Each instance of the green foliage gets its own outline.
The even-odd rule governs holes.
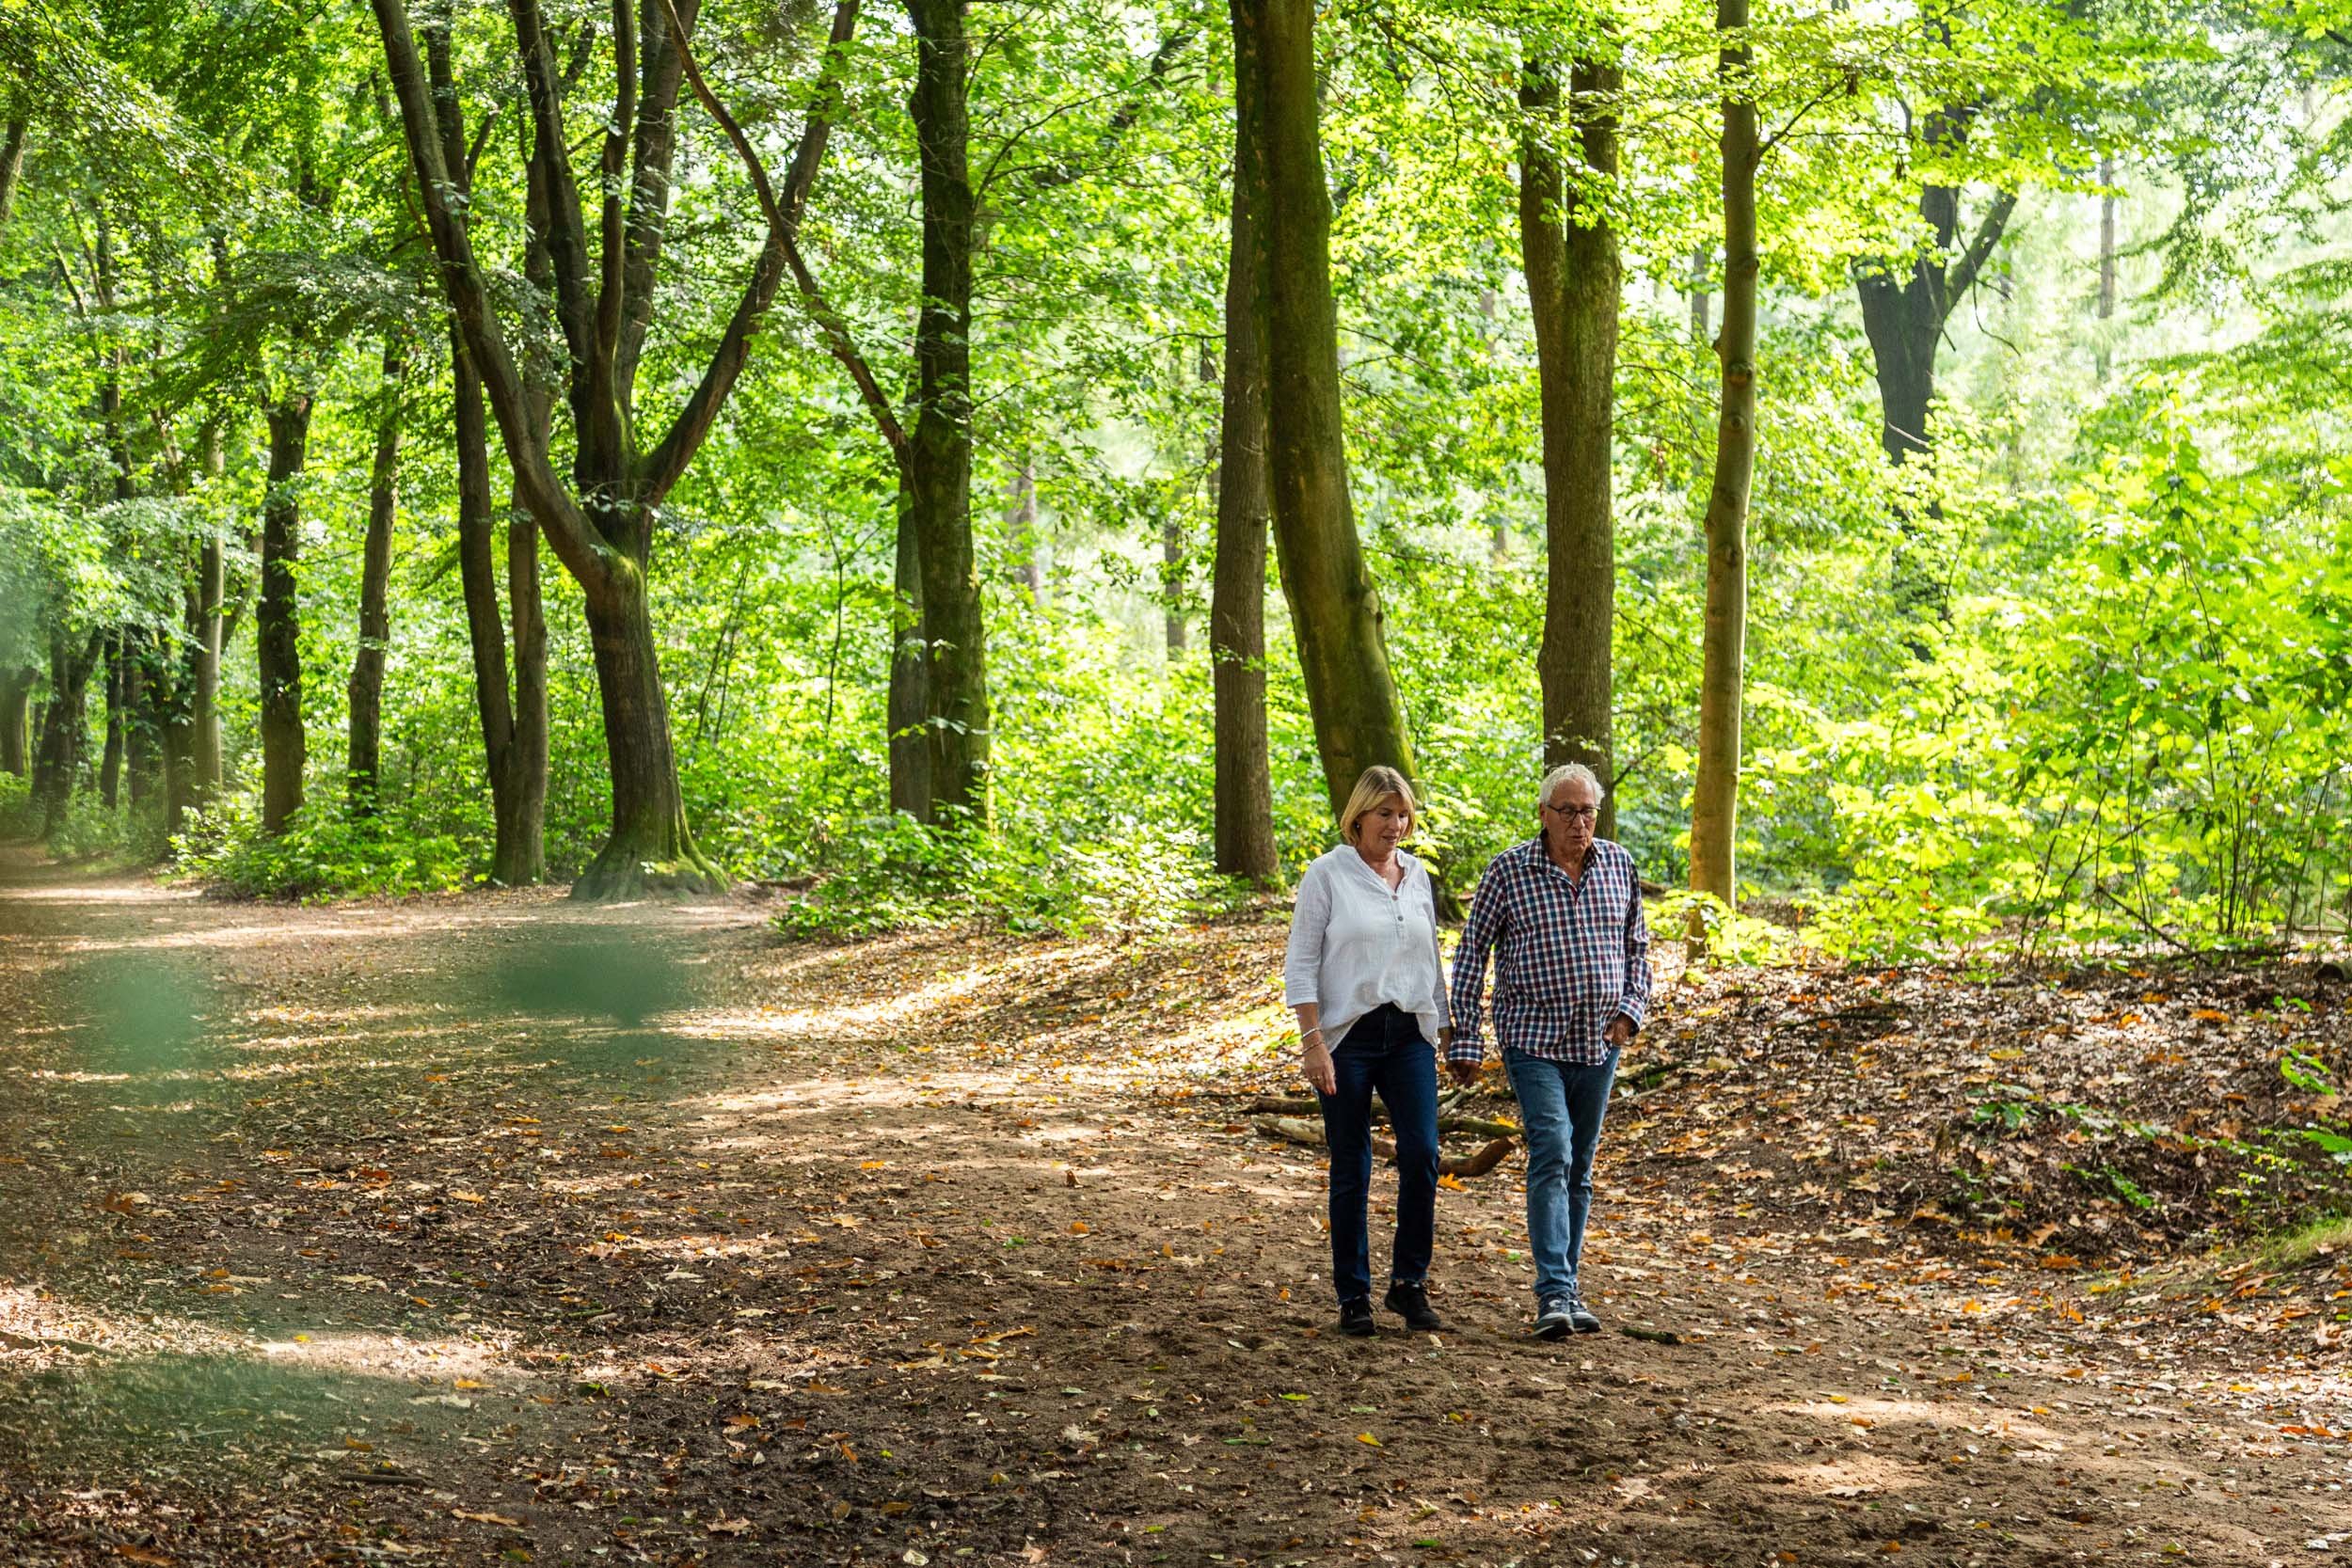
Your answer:
[[[379,818],[349,816],[337,802],[312,801],[275,836],[261,832],[256,800],[238,795],[198,816],[173,842],[178,876],[245,896],[307,899],[338,896],[395,896],[454,892],[479,879],[472,868],[487,861],[486,847],[451,834],[422,834]]]

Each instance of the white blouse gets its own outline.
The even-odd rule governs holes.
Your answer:
[[[1438,941],[1432,880],[1422,863],[1406,852],[1396,852],[1404,875],[1393,891],[1352,846],[1342,845],[1311,862],[1297,889],[1285,962],[1285,1005],[1316,1004],[1326,1047],[1335,1052],[1353,1022],[1386,1003],[1415,1016],[1423,1037],[1434,1044],[1452,1019]]]

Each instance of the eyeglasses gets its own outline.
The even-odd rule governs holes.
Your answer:
[[[1598,805],[1558,806],[1546,802],[1543,808],[1570,820],[1597,820]]]

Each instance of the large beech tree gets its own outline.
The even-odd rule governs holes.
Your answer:
[[[1356,532],[1343,429],[1336,311],[1328,266],[1331,203],[1322,159],[1311,0],[1234,0],[1235,29],[1252,31],[1264,132],[1266,257],[1268,272],[1269,462],[1275,539],[1327,790],[1337,810],[1364,768],[1377,764],[1412,770],[1410,743],[1383,637],[1381,607]]]
[[[648,576],[658,513],[707,438],[748,356],[751,342],[786,272],[797,211],[766,201],[767,232],[731,314],[693,388],[656,439],[644,440],[636,420],[637,379],[656,317],[676,141],[676,112],[698,0],[652,0],[612,7],[611,104],[603,119],[590,202],[574,171],[565,75],[538,0],[511,0],[508,8],[533,126],[528,175],[543,191],[556,315],[568,351],[564,388],[571,417],[572,472],[568,482],[555,470],[551,431],[534,422],[528,388],[495,307],[461,207],[436,106],[404,0],[373,0],[436,257],[457,325],[504,446],[520,501],[581,592],[594,653],[611,774],[612,823],[607,841],[574,888],[576,896],[619,896],[649,886],[712,886],[721,874],[696,848],[685,814],[650,611]],[[812,115],[802,147],[822,148],[821,117]]]
[[[1613,636],[1615,574],[1612,459],[1621,274],[1617,239],[1604,190],[1617,173],[1616,98],[1623,71],[1610,59],[1578,58],[1570,72],[1568,131],[1581,166],[1565,186],[1560,154],[1552,145],[1561,105],[1558,68],[1544,60],[1528,61],[1519,98],[1527,118],[1520,147],[1519,226],[1538,359],[1547,534],[1546,615],[1537,665],[1542,689],[1545,763],[1584,762],[1606,783],[1613,782]],[[1613,790],[1604,798],[1598,832],[1613,836]]]

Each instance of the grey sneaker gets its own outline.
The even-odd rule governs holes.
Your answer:
[[[1600,1322],[1583,1301],[1579,1291],[1572,1291],[1565,1299],[1565,1306],[1572,1331],[1577,1334],[1597,1333],[1601,1326]]]
[[[1574,1298],[1566,1296],[1550,1296],[1540,1299],[1533,1331],[1534,1337],[1547,1340],[1558,1340],[1567,1336],[1573,1330],[1572,1302]]]

